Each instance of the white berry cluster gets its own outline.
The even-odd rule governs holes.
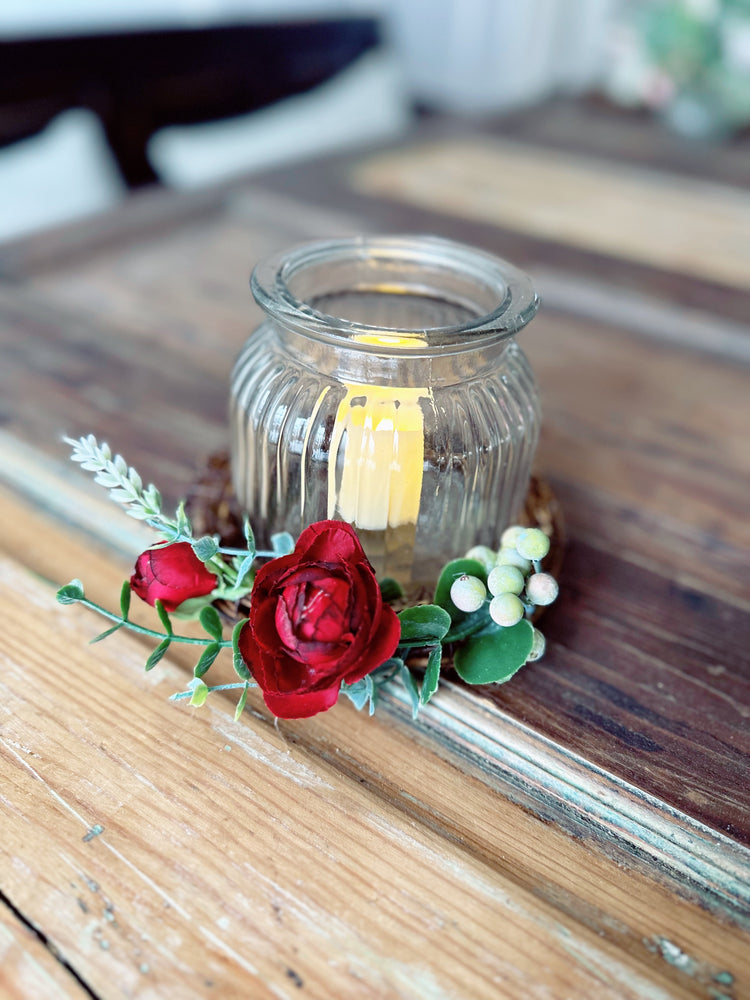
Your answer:
[[[488,611],[492,620],[500,626],[509,627],[515,625],[527,614],[531,614],[536,606],[550,605],[557,597],[559,585],[551,575],[541,571],[540,565],[550,548],[549,537],[539,529],[513,525],[503,532],[500,549],[496,552],[486,546],[476,546],[466,553],[466,557],[480,562],[487,572],[487,586],[478,577],[465,574],[457,578],[452,585],[450,593],[451,599],[456,608],[467,613],[477,612],[488,599],[488,589],[490,594]],[[542,633],[535,629],[531,660],[539,659],[544,652],[545,642]]]

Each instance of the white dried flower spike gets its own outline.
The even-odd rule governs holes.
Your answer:
[[[515,548],[503,546],[500,550],[497,557],[496,565],[508,565],[515,566],[525,575],[531,570],[531,562],[519,554]]]
[[[516,595],[509,593],[504,593],[494,597],[490,603],[489,608],[490,615],[497,624],[506,627],[512,626],[518,623],[524,617],[524,606],[520,599]]]
[[[504,530],[501,537],[501,547],[515,548],[519,535],[526,529],[520,525],[511,525]]]
[[[554,578],[550,574],[544,573],[537,573],[530,576],[526,584],[526,593],[529,599],[534,605],[545,606],[553,603],[558,595],[559,590],[558,585]]]
[[[527,659],[527,662],[533,662],[539,660],[544,654],[546,647],[546,641],[544,635],[538,629],[534,629],[531,651]]]
[[[517,567],[510,565],[503,565],[494,567],[488,577],[488,588],[491,594],[495,596],[505,593],[520,594],[524,587],[524,576],[521,571]]]
[[[453,582],[450,593],[451,599],[458,610],[469,613],[479,610],[482,606],[486,597],[486,587],[479,578],[464,574]]]
[[[486,546],[478,545],[471,548],[466,554],[466,558],[476,560],[488,571],[495,565],[496,557],[495,551]]]
[[[532,561],[537,561],[541,560],[548,554],[550,547],[550,541],[548,537],[544,532],[537,528],[529,528],[521,532],[518,537],[516,543],[516,549],[521,556]]]

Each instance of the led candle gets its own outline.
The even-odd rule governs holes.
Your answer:
[[[401,548],[413,541],[419,512],[424,464],[424,419],[420,400],[429,396],[429,389],[421,388],[348,384],[346,395],[338,406],[331,441],[328,474],[328,517],[343,519],[361,531],[387,533],[391,529],[412,528],[409,532],[400,531],[390,540]],[[425,342],[417,338],[359,335],[358,342],[399,347],[421,346]],[[382,547],[386,554],[395,547],[385,538]],[[409,556],[401,552],[399,563]],[[377,562],[379,553],[372,551]]]

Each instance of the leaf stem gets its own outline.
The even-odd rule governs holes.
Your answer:
[[[219,546],[217,552],[225,555],[242,556],[246,556],[249,554],[249,550],[243,549],[224,547]],[[276,553],[269,551],[255,551],[255,558],[276,558]]]
[[[211,637],[205,639],[183,636],[175,634],[170,635],[134,623],[109,611],[97,604],[85,598],[79,598],[77,602],[95,611],[104,617],[120,624],[134,632],[162,640],[168,638],[173,642],[205,646],[218,642],[219,646],[223,648],[229,648],[232,644],[231,640],[217,640]]]
[[[241,681],[239,682],[229,683],[211,686],[207,686],[208,692],[238,689],[244,688],[252,682]],[[194,691],[185,691],[171,695],[169,700],[175,701],[192,697]]]

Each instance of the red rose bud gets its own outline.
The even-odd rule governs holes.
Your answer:
[[[217,576],[211,573],[197,557],[189,542],[181,542],[147,550],[138,557],[130,582],[132,589],[147,604],[154,606],[157,599],[161,600],[166,611],[171,612],[187,600],[209,594],[217,585]]]
[[[262,691],[266,706],[279,718],[306,718],[333,707],[337,699],[342,679],[352,685],[393,655],[400,641],[400,623],[393,609],[384,603],[377,581],[354,530],[342,521],[323,521],[312,525],[301,533],[294,552],[265,564],[256,575],[248,620],[239,635],[239,651]]]

